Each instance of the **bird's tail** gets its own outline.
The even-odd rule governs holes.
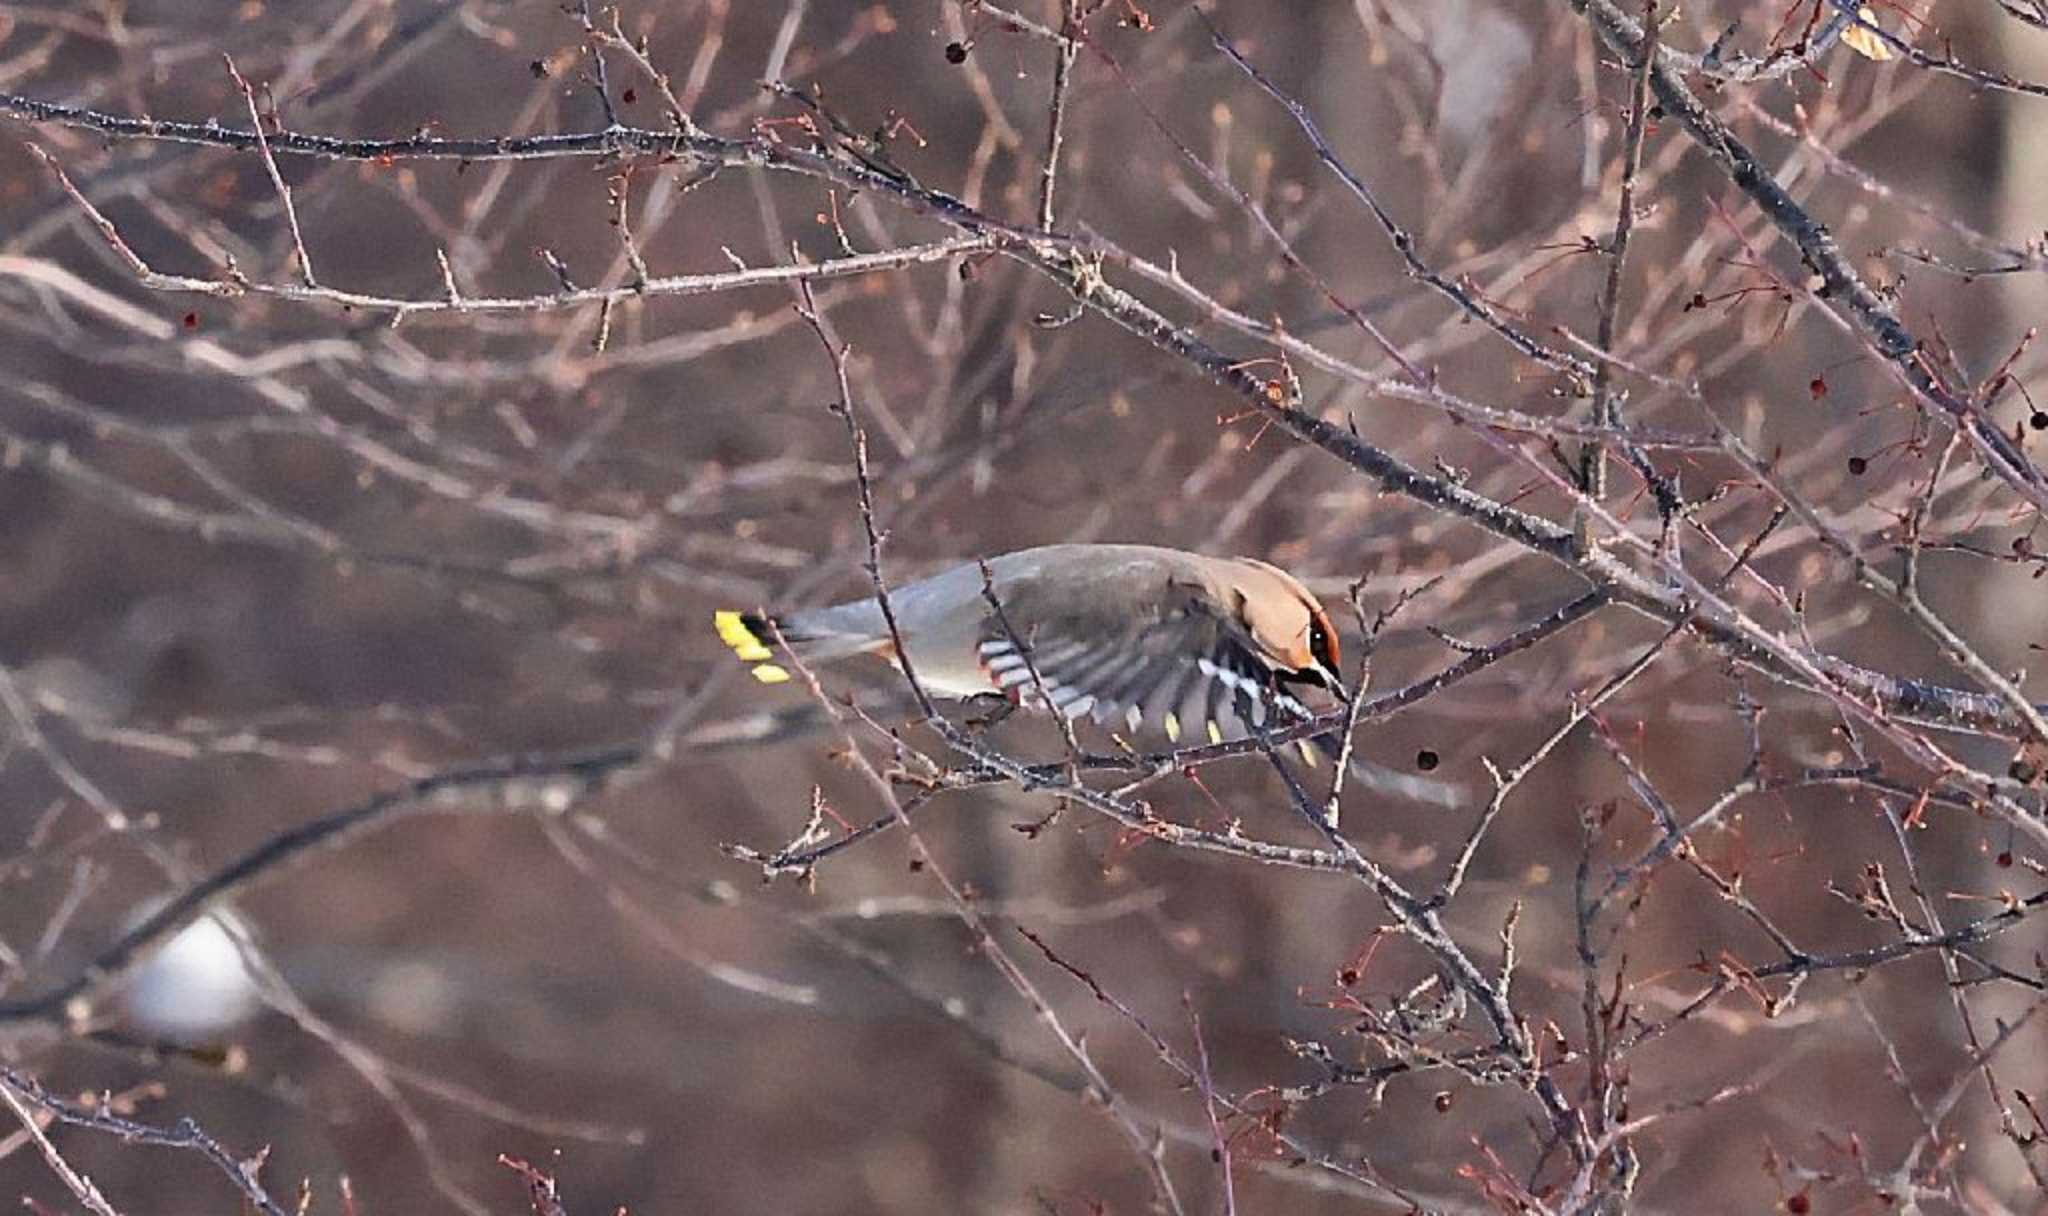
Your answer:
[[[752,665],[753,678],[768,685],[788,681],[791,672],[775,662],[774,644],[779,641],[805,663],[828,661],[877,649],[879,644],[868,630],[851,627],[858,623],[834,620],[835,608],[787,614],[771,614],[722,610],[714,613],[714,624],[719,637],[739,659]]]
[[[789,679],[789,671],[772,661],[775,656],[767,641],[781,634],[775,618],[762,614],[719,609],[714,615],[714,625],[719,637],[740,659],[753,665],[751,669],[755,679],[763,683],[780,683]]]

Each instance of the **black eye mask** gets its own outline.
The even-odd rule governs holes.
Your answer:
[[[1337,670],[1338,664],[1333,641],[1320,619],[1312,618],[1309,630],[1309,648],[1312,659],[1333,674]]]

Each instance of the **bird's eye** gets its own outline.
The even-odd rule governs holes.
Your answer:
[[[1334,672],[1336,665],[1335,655],[1328,632],[1322,622],[1318,620],[1311,623],[1309,638],[1309,648],[1312,659]]]

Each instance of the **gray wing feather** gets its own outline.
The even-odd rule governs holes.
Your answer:
[[[1308,713],[1307,707],[1278,687],[1271,672],[1236,626],[1192,604],[1167,612],[1147,623],[1105,632],[1102,621],[1056,616],[1035,621],[1026,637],[1012,639],[993,619],[985,629],[977,654],[999,688],[1023,705],[1044,707],[1030,672],[1033,666],[1055,708],[1070,718],[1088,716],[1107,727],[1135,730],[1144,725],[1201,743],[1213,736],[1233,740]]]

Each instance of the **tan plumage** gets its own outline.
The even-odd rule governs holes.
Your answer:
[[[1303,683],[1341,692],[1336,633],[1321,605],[1299,581],[1271,564],[1247,558],[1219,558],[1155,546],[1073,543],[1022,550],[990,559],[987,586],[979,565],[971,562],[890,591],[890,602],[913,668],[928,693],[955,699],[995,693],[1032,708],[1050,704],[1068,718],[1088,717],[1117,729],[1156,728],[1177,741],[1183,732],[1205,732],[1211,740],[1242,737],[1310,714],[1288,688]],[[826,608],[763,615],[721,611],[716,618],[719,635],[766,683],[788,678],[773,649],[778,639],[807,665],[863,654],[890,655],[894,646],[878,604],[870,597]]]

